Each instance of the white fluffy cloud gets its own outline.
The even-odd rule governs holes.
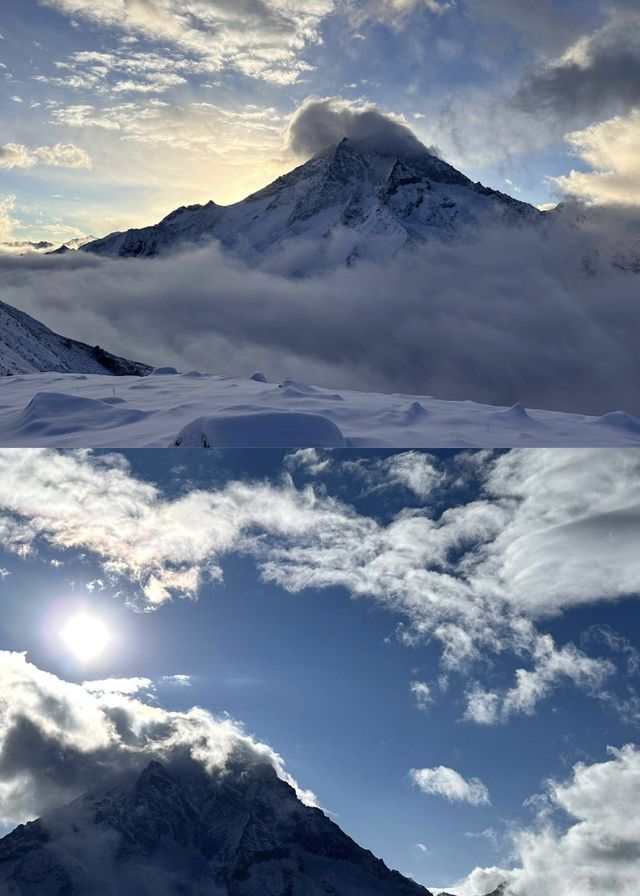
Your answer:
[[[465,802],[475,806],[486,805],[490,804],[489,792],[486,786],[477,778],[466,779],[456,771],[443,765],[434,768],[412,769],[410,775],[413,782],[423,793],[442,797],[451,802]]]
[[[132,601],[154,609],[176,595],[196,596],[203,581],[222,579],[221,558],[235,551],[253,557],[263,578],[293,592],[340,586],[354,597],[372,599],[404,618],[403,638],[408,642],[435,639],[441,643],[443,667],[466,672],[483,656],[508,652],[519,660],[512,686],[487,691],[479,681],[469,687],[467,719],[491,725],[518,713],[529,713],[564,680],[605,699],[604,685],[615,669],[610,660],[590,656],[571,643],[560,645],[538,628],[544,619],[585,604],[637,596],[640,591],[640,557],[636,548],[640,520],[640,457],[632,450],[536,450],[462,456],[448,479],[438,469],[426,478],[441,475],[440,491],[481,487],[480,495],[434,514],[429,505],[406,509],[386,523],[356,512],[353,507],[317,489],[296,487],[287,474],[277,483],[243,481],[168,498],[155,485],[137,479],[120,456],[96,458],[85,452],[0,452],[0,539],[6,548],[22,554],[37,551],[41,538],[58,550],[76,549],[91,553],[113,581],[126,588]],[[407,475],[399,483],[418,481],[418,492],[435,459],[408,452],[380,471],[381,481],[388,486],[390,471],[398,467]],[[415,463],[415,477],[406,471]]]
[[[152,758],[167,760],[179,755],[188,755],[212,771],[223,768],[229,759],[272,764],[282,778],[297,786],[284,769],[282,759],[267,745],[256,741],[245,733],[240,724],[227,717],[217,718],[198,707],[185,712],[171,712],[133,698],[130,694],[145,687],[145,679],[95,682],[81,686],[67,682],[32,665],[23,654],[0,650],[0,824],[11,825],[34,817],[74,798],[101,779],[123,769],[145,766]],[[314,801],[313,794],[298,789],[299,795],[311,805]]]
[[[627,205],[640,205],[640,108],[636,108],[626,115],[618,116],[591,125],[585,129],[568,134],[566,138],[571,147],[593,170],[589,171],[572,170],[569,174],[551,179],[562,193],[591,201],[603,203],[617,203]]]
[[[477,869],[455,890],[463,896],[475,896],[492,888],[502,881],[508,882],[506,896],[600,896],[604,893],[614,893],[618,896],[636,896],[640,855],[640,819],[637,808],[640,797],[640,754],[635,746],[629,744],[621,749],[610,749],[610,760],[593,764],[578,763],[568,781],[549,783],[535,827],[518,831],[513,839],[519,865],[514,869]],[[564,819],[568,816],[571,820],[568,826]]]
[[[117,29],[128,35],[139,35],[174,47],[198,61],[202,71],[217,72],[230,67],[247,76],[282,84],[293,83],[309,66],[300,57],[306,47],[320,40],[319,24],[334,8],[334,0],[266,0],[262,2],[219,0],[147,0],[140,2],[133,0],[43,0],[49,5],[70,16],[87,20],[98,25]]]
[[[38,165],[69,168],[91,168],[91,160],[87,152],[72,144],[58,143],[54,145],[31,148],[21,144],[9,143],[0,146],[0,169],[32,168]]]

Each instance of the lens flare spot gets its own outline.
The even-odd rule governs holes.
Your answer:
[[[80,614],[69,619],[62,629],[61,634],[63,642],[72,653],[82,662],[87,662],[95,658],[103,652],[110,640],[110,635],[108,629],[100,619],[86,614]]]

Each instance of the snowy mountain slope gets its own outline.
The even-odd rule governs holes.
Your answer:
[[[20,826],[0,841],[0,896],[221,896],[430,896],[429,891],[394,871],[357,844],[320,810],[300,803],[292,787],[278,778],[270,765],[231,767],[215,778],[193,763],[163,765],[153,760],[140,774],[124,777],[35,822]]]
[[[116,233],[82,246],[82,250],[104,255],[128,256],[154,256],[189,244],[218,240],[224,248],[248,261],[277,251],[293,238],[317,241],[330,235],[339,235],[341,260],[351,262],[359,258],[388,258],[399,249],[435,236],[446,237],[469,225],[505,220],[517,222],[541,220],[543,214],[531,206],[476,183],[416,143],[417,151],[402,155],[379,150],[375,144],[345,139],[248,198],[225,208],[214,203],[178,208],[157,225]]]
[[[0,302],[0,377],[47,371],[99,374],[144,376],[150,373],[152,368],[144,364],[127,360],[106,352],[98,346],[92,347],[81,342],[66,338],[55,333],[34,318],[8,304]]]
[[[17,447],[48,446],[61,448],[190,447],[373,447],[388,448],[586,446],[620,447],[640,445],[640,420],[620,411],[597,417],[542,410],[525,410],[520,404],[508,409],[466,401],[444,401],[425,396],[328,390],[289,380],[269,384],[259,379],[209,375],[192,371],[181,374],[161,367],[150,376],[113,378],[99,375],[45,373],[0,378],[0,445]]]

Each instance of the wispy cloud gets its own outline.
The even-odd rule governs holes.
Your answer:
[[[31,148],[21,144],[8,143],[0,146],[0,169],[28,169],[39,165],[55,167],[72,168],[91,168],[91,160],[87,152],[72,144],[57,143],[51,146],[44,146]]]
[[[320,23],[334,8],[333,0],[304,0],[293,5],[286,0],[267,0],[259,4],[247,2],[233,3],[223,0],[205,4],[190,0],[186,3],[175,0],[149,0],[143,4],[115,4],[110,0],[44,0],[47,4],[63,13],[98,25],[117,29],[129,36],[140,36],[172,46],[198,61],[202,72],[214,73],[230,68],[250,77],[279,84],[292,84],[309,66],[302,57],[305,49],[320,40]]]
[[[520,662],[512,686],[488,690],[479,679],[468,688],[466,717],[475,723],[496,724],[516,714],[529,714],[564,680],[606,700],[605,683],[616,669],[610,659],[590,656],[573,643],[559,645],[539,628],[540,621],[578,606],[638,595],[640,579],[637,533],[640,522],[640,462],[635,451],[513,451],[503,455],[470,455],[461,459],[455,472],[456,488],[463,481],[480,483],[481,495],[434,514],[428,504],[405,510],[384,524],[319,489],[297,485],[285,474],[280,482],[232,481],[217,488],[194,490],[170,499],[158,487],[136,478],[121,457],[33,450],[19,455],[11,451],[0,452],[0,540],[6,549],[23,554],[37,551],[41,539],[60,553],[71,549],[91,553],[106,577],[129,593],[129,600],[145,608],[157,608],[176,596],[196,597],[205,581],[220,582],[223,557],[238,552],[253,558],[263,579],[294,593],[339,586],[352,596],[376,601],[405,620],[402,637],[408,644],[435,638],[442,645],[442,666],[468,675],[478,659],[507,651]]]

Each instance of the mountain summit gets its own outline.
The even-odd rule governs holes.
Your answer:
[[[301,804],[292,787],[278,778],[271,765],[233,766],[215,777],[193,763],[163,765],[153,760],[141,773],[128,775],[32,823],[21,825],[0,841],[0,896],[193,896],[430,896],[429,891],[388,867],[349,837],[320,810]]]
[[[234,205],[224,207],[213,203],[178,208],[155,226],[115,233],[82,246],[82,250],[104,255],[127,256],[152,256],[213,240],[219,241],[223,249],[250,262],[284,249],[292,239],[318,246],[318,241],[331,242],[330,252],[335,263],[388,258],[404,247],[436,237],[448,237],[466,226],[498,221],[536,221],[542,214],[532,206],[474,182],[416,142],[401,154],[372,140],[344,139],[263,189]]]

